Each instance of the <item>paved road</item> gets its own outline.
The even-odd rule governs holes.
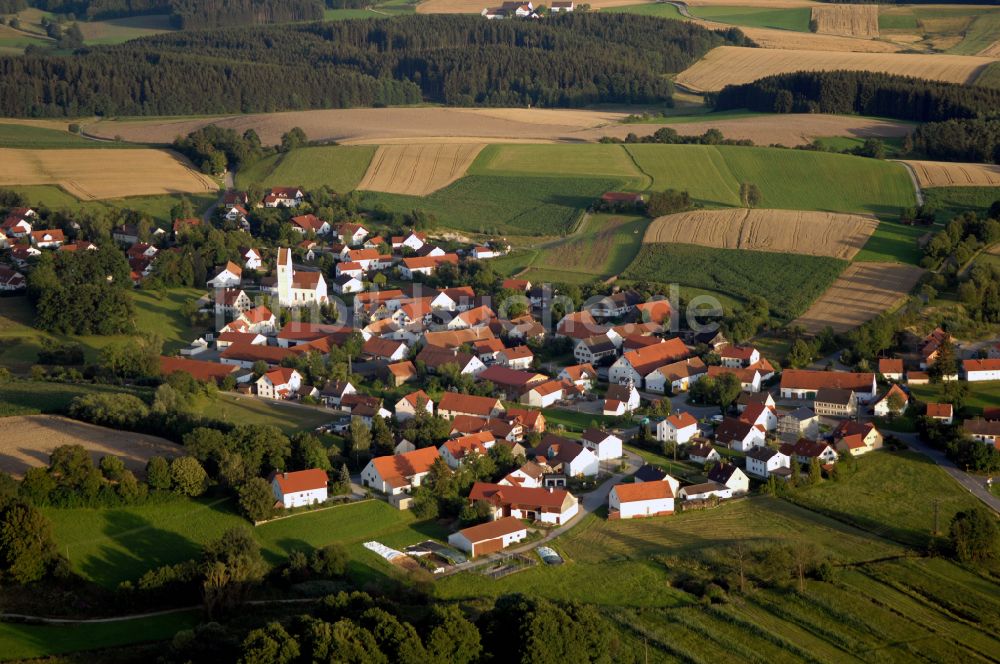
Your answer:
[[[995,496],[986,488],[984,479],[978,476],[967,473],[955,465],[943,452],[933,448],[926,443],[920,440],[916,434],[896,433],[894,435],[908,444],[913,450],[925,455],[933,461],[964,488],[981,501],[996,512],[1000,514],[1000,499]]]
[[[593,513],[606,504],[612,487],[621,482],[624,477],[634,474],[643,464],[643,459],[638,455],[625,449],[628,466],[625,471],[617,472],[591,492],[582,495],[580,501],[580,508],[577,515],[564,524],[548,532],[543,538],[519,547],[512,547],[486,557],[477,559],[455,566],[439,576],[445,576],[482,567],[508,555],[527,552],[558,537],[577,525],[587,515]]]
[[[206,210],[202,216],[202,220],[204,224],[210,224],[213,215],[216,209],[222,205],[222,201],[224,196],[227,191],[235,189],[235,170],[226,170],[224,177],[224,182],[222,191],[220,191],[219,198]]]

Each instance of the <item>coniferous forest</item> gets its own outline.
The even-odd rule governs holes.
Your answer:
[[[661,103],[669,101],[673,87],[663,74],[681,71],[717,45],[748,43],[739,29],[715,32],[690,24],[624,14],[569,14],[540,22],[518,21],[487,22],[476,16],[415,16],[386,20],[332,22],[174,33],[136,40],[117,46],[82,49],[71,56],[30,55],[0,58],[0,114],[5,116],[162,115],[258,112],[433,102],[465,106],[513,106],[574,107],[595,103]],[[600,57],[595,57],[594,43],[601,43]]]

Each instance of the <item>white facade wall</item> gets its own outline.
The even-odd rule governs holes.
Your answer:
[[[286,509],[291,508],[326,502],[328,495],[327,487],[324,487],[310,490],[283,494],[276,479],[272,483],[272,487],[276,500],[280,501]]]

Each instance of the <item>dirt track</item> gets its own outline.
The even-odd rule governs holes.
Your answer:
[[[417,144],[382,146],[378,148],[358,189],[420,196],[429,194],[448,185],[464,175],[470,165],[485,145],[470,143],[440,143],[428,145]]]
[[[784,210],[764,210],[729,209],[725,210],[701,210],[659,217],[650,224],[643,239],[643,243],[685,243],[718,248],[755,250],[831,257],[850,260],[861,250],[878,226],[878,221],[874,217],[858,215]]]
[[[113,430],[61,417],[44,415],[0,418],[0,469],[20,479],[28,468],[46,466],[52,451],[62,445],[79,444],[86,448],[96,464],[103,455],[115,455],[122,459],[128,469],[142,476],[149,457],[156,456],[174,457],[181,453],[181,447],[165,439],[147,435]]]
[[[908,164],[914,171],[921,187],[966,186],[1000,186],[1000,165],[906,160],[904,163]]]
[[[924,271],[920,267],[895,263],[877,263],[857,262],[851,264],[826,291],[802,316],[790,324],[804,328],[808,333],[818,333],[828,325],[836,332],[845,332],[862,324],[891,308],[911,291]]]
[[[28,185],[57,184],[81,200],[105,199],[139,195],[156,195],[174,193],[198,193],[218,190],[218,185],[207,177],[197,172],[177,154],[163,150],[148,149],[118,150],[86,149],[25,150],[0,149],[0,185]]]
[[[988,58],[940,54],[934,55],[890,53],[869,53],[763,49],[723,46],[712,50],[703,58],[678,76],[676,82],[696,91],[717,91],[728,85],[747,83],[769,75],[799,71],[860,70],[882,72],[964,84],[971,82],[984,66],[994,61]]]

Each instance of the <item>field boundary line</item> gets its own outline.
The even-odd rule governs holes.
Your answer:
[[[375,501],[375,498],[362,498],[364,499],[354,501],[350,500],[342,501],[337,504],[314,509],[297,512],[280,516],[270,519],[253,523],[254,527],[263,526],[272,523],[293,518],[299,516],[317,513],[327,511],[332,509]]]
[[[652,187],[655,181],[652,175],[645,171],[633,153],[629,149],[627,145],[623,144],[621,147],[625,152],[636,168],[639,173],[644,177],[648,179],[648,184],[640,190],[642,191],[649,191]]]

